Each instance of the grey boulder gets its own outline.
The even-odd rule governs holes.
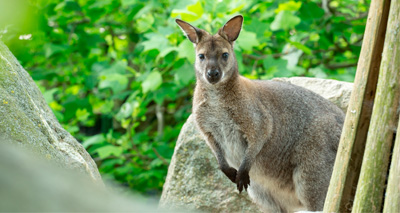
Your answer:
[[[45,159],[56,163],[61,167],[74,169],[90,176],[93,181],[103,186],[100,174],[94,161],[79,142],[66,131],[62,127],[59,123],[43,97],[39,89],[31,77],[23,68],[4,44],[0,40],[0,143],[4,143],[8,142],[36,153]]]

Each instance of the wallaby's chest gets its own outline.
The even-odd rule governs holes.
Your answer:
[[[224,151],[226,159],[231,166],[238,168],[243,158],[245,149],[247,145],[239,126],[233,118],[232,114],[233,112],[226,109],[222,105],[217,102],[210,101],[208,102],[204,102],[197,107],[195,111],[197,123],[201,126],[202,131],[211,133],[217,142]]]

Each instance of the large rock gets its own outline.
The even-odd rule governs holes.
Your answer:
[[[190,116],[181,130],[169,168],[168,173],[160,201],[160,208],[172,208],[192,210],[199,210],[207,212],[232,212],[232,210],[250,212],[257,212],[257,208],[252,203],[246,192],[239,194],[234,184],[228,180],[225,176],[219,169],[215,158],[208,146],[206,145],[195,124],[193,116]]]
[[[246,193],[239,194],[235,186],[218,168],[216,159],[209,148],[206,144],[195,124],[193,116],[190,116],[182,129],[178,139],[165,182],[160,202],[160,208],[176,208],[194,210],[198,210],[208,212],[259,212],[258,208],[251,201]],[[347,108],[352,88],[352,83],[343,82],[332,80],[298,77],[292,78],[281,78],[273,80],[287,82],[304,87],[313,91],[331,101],[345,111]]]
[[[335,80],[321,79],[316,78],[298,77],[293,77],[291,78],[277,78],[272,80],[277,81],[281,81],[288,82],[295,85],[303,87],[312,91],[320,95],[333,103],[343,110],[346,113],[349,101],[353,86],[353,83],[344,82]]]
[[[45,101],[40,91],[30,76],[21,66],[17,60],[3,43],[0,40],[0,143],[7,141],[11,141],[22,147],[34,151],[50,161],[56,162],[59,165],[66,168],[72,168],[87,174],[97,183],[102,184],[101,178],[96,165],[91,157],[86,151],[59,123]]]
[[[117,192],[116,190],[111,190],[94,183],[90,177],[71,169],[60,168],[59,166],[54,166],[51,161],[46,160],[39,158],[35,155],[27,150],[22,150],[21,147],[15,147],[6,143],[0,143],[0,212],[158,212],[154,204],[144,203],[142,199]]]

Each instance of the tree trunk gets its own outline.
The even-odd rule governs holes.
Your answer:
[[[390,3],[390,0],[372,0],[369,13],[363,41],[362,48],[358,63],[354,86],[346,116],[334,167],[324,207],[324,212],[350,212],[352,207],[352,203],[355,193],[364,152],[365,146],[375,95],[378,78],[379,69],[381,62],[381,55],[383,48]]]
[[[392,0],[391,3],[387,30],[382,58],[376,96],[370,126],[368,133],[366,147],[365,151],[353,209],[354,212],[378,212],[382,211],[382,202],[384,197],[385,183],[387,176],[393,138],[397,123],[397,118],[400,96],[400,74],[399,70],[400,66],[400,0]],[[397,181],[397,188],[399,183]]]
[[[384,206],[384,213],[400,212],[400,119],[399,121],[397,130],[397,134],[394,146],[391,165],[388,181],[385,201]]]
[[[5,45],[0,40],[0,143],[9,142],[33,151],[37,153],[41,156],[65,168],[72,168],[87,174],[97,183],[102,184],[102,180],[95,163],[80,143],[75,140],[67,131],[62,128],[44,99],[38,88],[30,76],[22,67]]]

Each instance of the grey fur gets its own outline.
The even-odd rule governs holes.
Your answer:
[[[313,211],[322,210],[337,150],[345,114],[336,106],[320,96],[303,88],[283,82],[267,81],[253,81],[239,75],[237,64],[234,54],[233,45],[240,31],[243,20],[243,16],[235,16],[224,25],[216,35],[211,35],[205,31],[194,27],[181,20],[177,20],[177,23],[195,45],[197,56],[204,54],[204,60],[197,57],[195,65],[197,81],[193,103],[193,111],[197,125],[205,137],[208,144],[214,153],[222,170],[232,182],[236,183],[239,191],[248,190],[251,197],[263,210],[270,212],[289,212],[301,210],[308,210]],[[225,53],[229,54],[228,59],[221,56]],[[209,76],[210,70],[213,70],[213,76]],[[215,72],[220,73],[215,77]]]

